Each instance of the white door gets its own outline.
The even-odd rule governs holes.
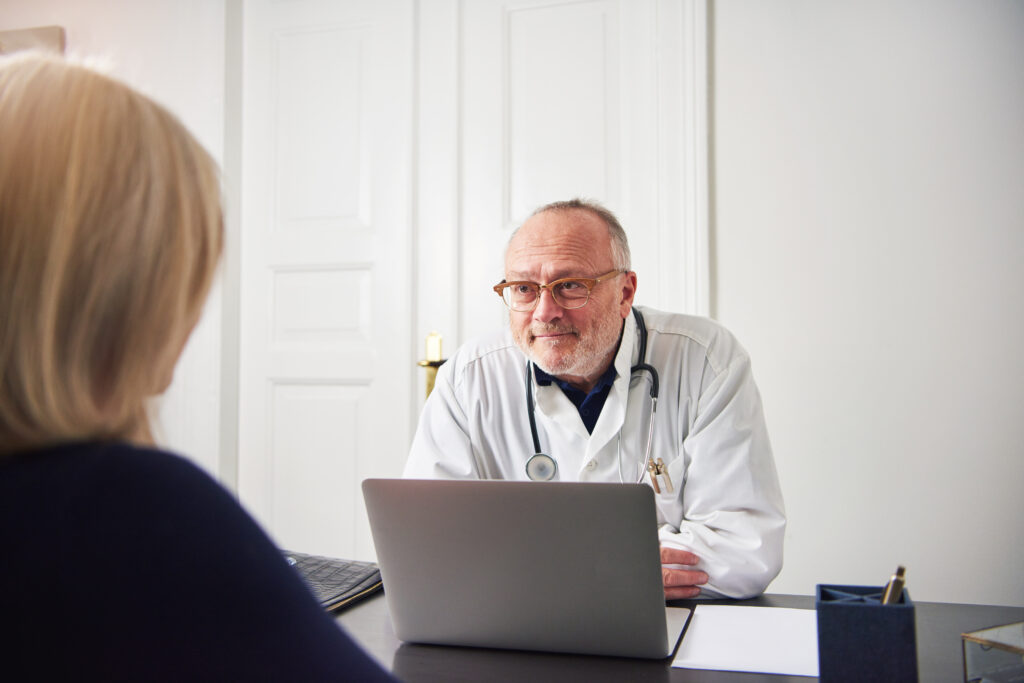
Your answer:
[[[412,422],[411,255],[412,68],[413,22],[412,0],[377,0],[362,2],[252,0],[244,5],[240,388],[238,489],[241,499],[284,548],[348,558],[373,557],[359,486],[364,477],[400,475]]]

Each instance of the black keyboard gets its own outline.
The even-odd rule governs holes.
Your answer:
[[[377,565],[373,563],[348,560],[284,551],[286,559],[300,574],[324,608],[330,611],[338,610],[374,593],[382,587],[381,576]]]

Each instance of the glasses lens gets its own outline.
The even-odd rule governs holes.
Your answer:
[[[503,291],[503,295],[505,302],[511,309],[519,311],[526,310],[530,310],[535,306],[538,294],[538,288],[534,285],[523,283],[516,283],[505,287]]]
[[[587,302],[589,297],[589,289],[585,283],[577,280],[568,280],[557,283],[552,289],[552,294],[558,304],[564,308],[570,309],[583,307]]]

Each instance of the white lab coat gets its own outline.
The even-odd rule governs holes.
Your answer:
[[[640,308],[648,330],[647,361],[660,375],[660,392],[655,419],[652,456],[665,461],[675,491],[655,494],[661,544],[686,549],[701,557],[699,567],[710,575],[701,597],[747,597],[760,594],[781,569],[785,520],[783,502],[761,406],[747,354],[724,327],[707,319]],[[438,371],[434,390],[424,406],[404,475],[410,478],[465,478],[526,480],[525,465],[534,452],[526,407],[526,360],[508,330],[466,342]],[[588,433],[577,410],[557,385],[539,386],[532,377],[540,449],[557,460],[557,481],[633,482],[640,476],[649,425],[650,403],[647,373],[630,374],[630,367],[638,362],[638,332],[632,314],[626,317],[622,340],[615,360],[616,378],[592,434]]]

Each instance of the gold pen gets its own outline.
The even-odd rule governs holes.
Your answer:
[[[899,599],[902,593],[905,583],[905,567],[901,565],[897,567],[896,574],[892,575],[885,588],[881,600],[881,604],[889,604],[896,603]]]
[[[662,458],[659,458],[655,461],[648,460],[647,469],[649,473],[653,488],[656,493],[661,493],[661,488],[658,482],[658,476],[664,477],[666,492],[671,493],[674,491],[672,484],[671,479],[666,466]]]

